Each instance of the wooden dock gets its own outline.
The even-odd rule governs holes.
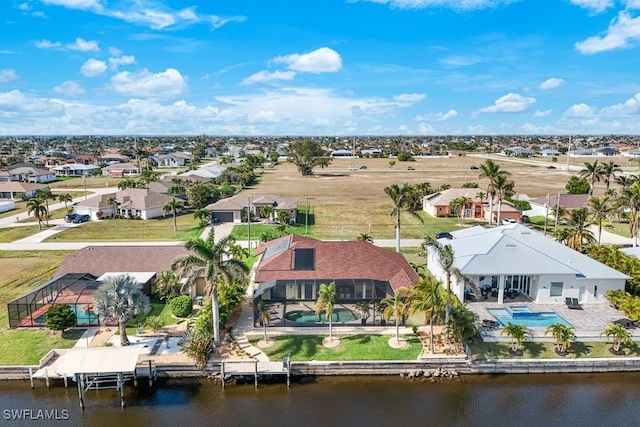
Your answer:
[[[222,387],[225,388],[225,376],[254,376],[255,380],[255,387],[258,388],[258,380],[260,375],[286,375],[288,388],[290,386],[291,366],[290,357],[285,357],[282,362],[277,362],[253,360],[225,360],[221,361],[220,370]]]

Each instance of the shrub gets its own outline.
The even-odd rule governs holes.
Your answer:
[[[182,351],[194,360],[199,369],[204,370],[206,366],[209,357],[213,351],[213,347],[211,337],[210,335],[204,335],[197,332],[187,331],[181,338],[178,345]]]
[[[174,298],[169,301],[169,307],[173,315],[177,317],[186,317],[190,315],[192,311],[193,307],[193,303],[190,297],[186,295],[183,295],[178,297]]]
[[[211,303],[209,303],[203,307],[199,310],[198,315],[195,321],[194,329],[197,334],[199,334],[211,336],[213,333],[213,327],[212,308]]]
[[[147,318],[145,322],[145,326],[153,331],[157,331],[163,328],[164,326],[164,322],[162,318],[158,316],[151,316]]]
[[[76,325],[76,316],[69,305],[65,304],[54,304],[46,311],[46,327],[53,330],[63,331],[68,328]]]

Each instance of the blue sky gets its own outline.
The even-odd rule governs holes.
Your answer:
[[[143,135],[423,135],[538,134],[640,134],[640,0],[213,0],[4,0],[0,6],[0,135],[134,134]]]

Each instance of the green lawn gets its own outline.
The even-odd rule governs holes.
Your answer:
[[[251,237],[252,241],[257,241],[262,233],[268,233],[274,236],[278,236],[278,232],[276,230],[276,224],[251,224]],[[247,241],[248,235],[247,224],[238,224],[233,227],[231,235],[237,241]],[[297,224],[298,225],[291,225],[288,229],[290,234],[305,235],[305,226]],[[307,237],[314,237],[313,227],[309,225]]]
[[[148,220],[118,219],[112,219],[88,222],[79,227],[63,231],[45,240],[45,242],[76,242],[99,241],[185,241],[192,237],[200,236],[204,228],[195,221],[191,212],[177,217],[178,232],[173,232],[173,220],[170,215],[165,218],[159,218]]]
[[[37,233],[40,231],[37,225],[33,226],[20,226],[5,228],[0,228],[0,243],[7,243],[22,239],[28,237]],[[46,227],[43,223],[42,231],[46,229]]]
[[[571,344],[570,351],[567,356],[559,356],[554,352],[555,343],[545,342],[526,342],[523,344],[524,354],[521,358],[534,358],[538,359],[553,358],[564,358],[568,359],[589,358],[596,358],[625,357],[623,356],[616,356],[610,353],[611,343],[603,342],[575,342]],[[510,359],[514,357],[509,354],[510,343],[506,342],[493,343],[478,341],[471,346],[472,354],[472,360],[501,359]],[[631,346],[625,347],[626,356],[631,356],[636,357],[640,356],[640,347],[635,343]]]
[[[262,350],[272,360],[280,360],[285,356],[290,355],[292,361],[307,361],[311,360],[324,361],[386,360],[416,360],[423,346],[416,336],[402,336],[410,343],[406,349],[394,349],[388,345],[388,340],[393,336],[385,335],[354,335],[340,336],[340,345],[334,349],[330,349],[323,346],[322,341],[326,336],[312,335],[310,336],[288,336],[274,337],[276,344],[270,348]],[[250,343],[256,345],[263,336],[248,336]],[[339,336],[334,329],[334,337]]]
[[[11,365],[38,364],[40,359],[53,348],[69,348],[73,347],[82,334],[82,330],[75,330],[67,331],[62,335],[58,332],[43,330],[17,329],[19,330],[0,330],[0,365]]]
[[[147,318],[153,316],[159,316],[163,321],[165,326],[177,324],[187,320],[183,319],[179,319],[173,316],[168,306],[164,303],[156,302],[151,302],[151,310],[147,313],[141,314],[129,320],[126,324],[127,330],[127,334],[134,335],[136,334],[136,329],[141,326],[141,330],[148,330],[143,326]]]

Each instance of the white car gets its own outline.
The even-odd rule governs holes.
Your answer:
[[[515,219],[511,218],[506,218],[508,219],[504,219],[501,221],[502,225],[508,225],[517,223],[517,221]]]

